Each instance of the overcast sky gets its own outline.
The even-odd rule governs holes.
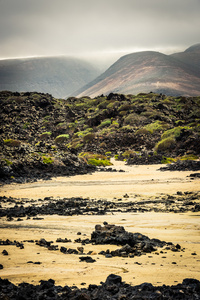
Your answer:
[[[155,50],[167,53],[181,50],[185,50],[189,46],[200,42],[200,0],[0,0],[0,58],[24,57],[29,56],[76,55],[88,55],[93,58],[96,55],[121,56],[128,53],[145,50]]]

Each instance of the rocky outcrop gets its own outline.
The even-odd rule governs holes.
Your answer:
[[[193,279],[184,279],[183,282],[176,285],[170,286],[165,285],[161,286],[154,286],[150,283],[145,283],[135,286],[130,285],[122,281],[122,276],[111,274],[107,277],[106,281],[101,283],[101,285],[90,284],[87,288],[81,288],[65,286],[63,287],[55,285],[55,282],[52,278],[47,281],[41,280],[39,285],[35,285],[26,283],[22,283],[17,286],[11,283],[9,280],[0,278],[0,295],[1,299],[22,299],[26,300],[41,299],[57,299],[62,300],[66,299],[73,300],[91,300],[112,299],[116,299],[120,300],[125,299],[146,299],[148,300],[153,299],[157,300],[166,299],[192,300],[190,299],[199,300],[200,298],[200,281]]]
[[[41,178],[48,179],[53,176],[64,176],[87,173],[95,169],[91,164],[97,165],[98,161],[89,162],[84,154],[90,153],[110,157],[115,155],[119,159],[126,160],[128,164],[148,164],[161,163],[164,156],[173,158],[192,155],[192,159],[198,159],[200,152],[200,142],[198,122],[199,118],[199,97],[171,97],[154,93],[134,95],[122,95],[111,93],[107,96],[102,95],[93,99],[88,97],[80,98],[56,99],[49,94],[28,92],[24,93],[3,91],[0,95],[0,183],[34,181]]]
[[[181,161],[179,160],[175,162],[164,167],[162,167],[158,170],[164,171],[168,171],[166,170],[173,171],[196,171],[200,170],[200,161]],[[198,177],[197,175],[196,177]]]

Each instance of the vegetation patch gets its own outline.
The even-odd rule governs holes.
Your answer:
[[[160,152],[168,151],[169,150],[173,150],[171,149],[175,148],[176,142],[174,138],[170,136],[168,137],[164,139],[163,139],[156,144],[155,147],[155,151]]]
[[[168,157],[163,156],[162,160],[161,161],[162,164],[170,164],[176,161],[174,158]]]
[[[169,137],[178,138],[183,130],[191,130],[191,127],[187,126],[177,126],[179,127],[175,127],[166,131],[162,134],[161,139],[165,139]]]
[[[42,160],[44,164],[53,164],[54,160],[52,157],[44,156],[42,156]]]
[[[9,166],[13,164],[13,162],[7,159],[3,159],[4,162],[5,160],[6,165]]]
[[[69,134],[64,134],[57,136],[55,139],[55,143],[58,144],[62,144],[68,140],[69,138]]]
[[[101,129],[102,128],[107,127],[111,125],[111,120],[109,119],[105,119],[107,120],[103,120],[99,126],[97,127]]]
[[[4,142],[5,145],[11,147],[19,147],[21,145],[21,141],[12,139],[5,139]]]
[[[40,137],[41,140],[44,140],[51,136],[52,133],[50,132],[45,132],[41,134]]]
[[[162,131],[167,129],[168,127],[169,129],[169,124],[166,123],[158,120],[143,127],[144,130],[145,128],[148,132],[153,133],[156,131]]]
[[[84,158],[84,159],[88,164],[98,166],[111,166],[112,164],[109,157],[101,154],[85,152],[83,152],[79,154],[79,157]]]

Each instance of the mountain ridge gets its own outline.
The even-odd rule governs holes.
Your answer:
[[[89,82],[99,74],[99,71],[92,65],[86,61],[77,58],[60,56],[58,57],[47,57],[25,58],[1,60],[0,63],[0,90],[8,90],[22,92],[31,92],[35,91],[39,92],[50,93],[56,97],[64,97],[71,94],[75,90]]]
[[[84,95],[94,97],[103,94],[109,94],[110,92],[125,93],[131,93],[135,94],[141,92],[149,92],[153,89],[153,92],[163,92],[175,96],[179,95],[196,96],[200,94],[200,45],[198,44],[190,47],[183,52],[170,55],[167,55],[159,52],[151,51],[145,51],[128,54],[120,58],[103,73],[94,80],[75,92],[74,95],[80,97]]]

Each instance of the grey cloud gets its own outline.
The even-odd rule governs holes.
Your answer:
[[[0,57],[10,57],[40,55],[79,54],[92,52],[111,51],[121,51],[125,49],[132,51],[137,48],[146,49],[154,49],[168,47],[186,47],[199,42],[199,36],[200,20],[199,16],[200,6],[200,0],[170,0],[166,1],[156,0],[103,0],[99,1],[91,0],[12,0],[0,0]]]

